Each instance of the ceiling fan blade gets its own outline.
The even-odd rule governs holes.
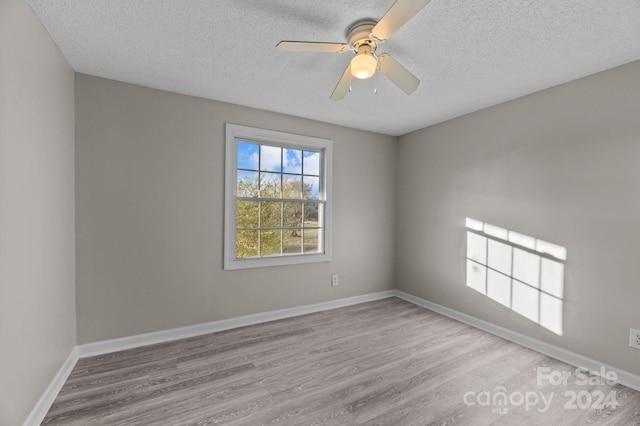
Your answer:
[[[349,45],[341,43],[310,42],[295,41],[280,41],[276,47],[283,52],[311,52],[334,53],[342,53],[349,50]]]
[[[431,0],[397,0],[375,26],[371,32],[371,36],[378,41],[386,40],[428,4]]]
[[[330,99],[335,101],[343,99],[349,90],[351,83],[351,68],[349,64],[336,86],[330,98]]]
[[[379,56],[378,64],[378,68],[383,75],[385,76],[408,95],[414,92],[420,83],[420,80],[416,77],[397,61],[387,53],[384,53]]]

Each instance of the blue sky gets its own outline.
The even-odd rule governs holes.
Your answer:
[[[238,180],[249,179],[257,183],[259,173],[257,172],[259,165],[262,172],[280,173],[284,175],[271,175],[272,177],[281,176],[286,179],[296,179],[295,175],[288,178],[286,174],[297,175],[304,173],[302,178],[304,186],[311,186],[311,198],[315,199],[319,198],[319,177],[320,153],[315,151],[307,151],[283,148],[244,142],[237,142],[237,169],[255,170],[251,171],[238,170]],[[244,196],[257,196],[257,194],[244,194]]]
[[[258,170],[258,163],[260,158],[260,167],[261,171],[279,172],[295,174],[302,174],[303,170],[305,175],[319,175],[320,156],[319,152],[298,150],[241,142],[237,143],[238,168],[243,169]]]

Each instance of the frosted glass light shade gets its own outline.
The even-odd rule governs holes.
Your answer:
[[[373,55],[367,52],[362,52],[353,57],[351,61],[351,73],[353,77],[360,79],[367,79],[373,76],[376,70],[377,65],[377,61]]]

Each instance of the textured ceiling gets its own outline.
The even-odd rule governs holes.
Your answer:
[[[314,119],[391,135],[399,135],[571,80],[640,59],[640,0],[434,0],[377,50],[391,54],[422,81],[416,92],[408,96],[381,76],[353,83],[353,90],[341,102],[328,99],[353,53],[281,53],[274,47],[281,40],[346,42],[345,31],[351,24],[363,18],[380,18],[393,2],[387,0],[28,0],[75,71],[155,88]]]

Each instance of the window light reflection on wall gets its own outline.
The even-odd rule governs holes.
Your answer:
[[[466,217],[467,239],[467,286],[477,291],[558,335],[562,335],[563,318],[564,263],[567,257],[567,252],[565,247]]]

